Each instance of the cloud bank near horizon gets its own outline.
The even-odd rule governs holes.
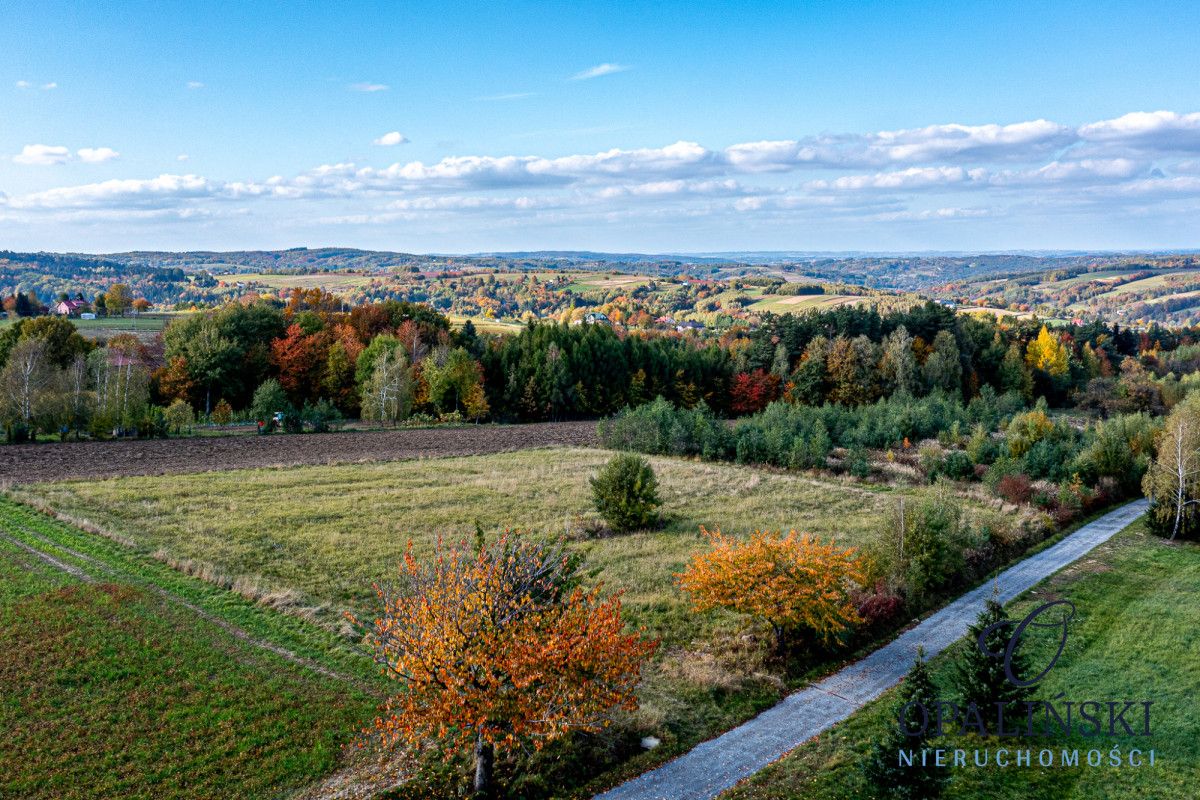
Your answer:
[[[282,232],[302,230],[344,240],[349,233],[420,230],[449,242],[468,231],[477,245],[490,233],[504,232],[499,241],[517,243],[512,232],[608,230],[616,242],[624,230],[659,236],[664,247],[679,249],[686,242],[670,240],[673,232],[733,230],[777,242],[790,230],[825,230],[851,236],[857,231],[920,230],[936,248],[948,241],[940,232],[967,225],[994,232],[1016,217],[1039,217],[1061,225],[1101,226],[1111,218],[1157,218],[1184,231],[1200,208],[1200,112],[1138,112],[1070,127],[1043,118],[1007,124],[935,124],[917,128],[757,140],[714,148],[688,139],[658,146],[563,155],[468,155],[374,166],[346,161],[320,165],[289,175],[224,177],[171,173],[62,184],[20,194],[0,191],[0,221],[81,231],[98,223],[128,224],[131,237],[146,223],[199,226],[216,235],[225,221],[250,217],[275,223]],[[118,159],[116,150],[29,144],[9,159],[24,168],[80,169]],[[397,131],[372,139],[376,145],[398,145],[408,140]],[[715,239],[698,243],[707,249],[721,244]]]

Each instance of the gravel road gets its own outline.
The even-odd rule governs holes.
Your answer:
[[[668,763],[598,796],[595,800],[709,800],[844,719],[901,681],[922,646],[930,659],[965,635],[997,586],[1000,601],[1006,603],[1083,556],[1122,530],[1144,513],[1149,504],[1145,499],[1131,502],[1078,529],[1057,544],[1022,561],[989,582],[964,595],[870,655],[823,680],[793,694],[760,715]]]

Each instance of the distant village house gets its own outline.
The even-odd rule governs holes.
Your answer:
[[[90,306],[88,303],[82,300],[63,300],[55,304],[52,309],[52,313],[62,316],[77,316]]]

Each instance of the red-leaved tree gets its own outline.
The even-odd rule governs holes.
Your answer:
[[[751,414],[762,410],[770,403],[780,397],[781,380],[778,375],[768,373],[762,369],[757,369],[751,372],[738,373],[734,378],[730,391],[731,395],[731,407],[734,412],[740,414]]]

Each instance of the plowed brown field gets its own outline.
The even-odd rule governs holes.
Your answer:
[[[70,479],[200,472],[244,468],[394,460],[483,454],[550,446],[588,446],[596,444],[595,423],[588,421],[514,425],[492,425],[445,428],[261,436],[247,435],[159,440],[111,441],[0,446],[0,483],[31,483]]]

